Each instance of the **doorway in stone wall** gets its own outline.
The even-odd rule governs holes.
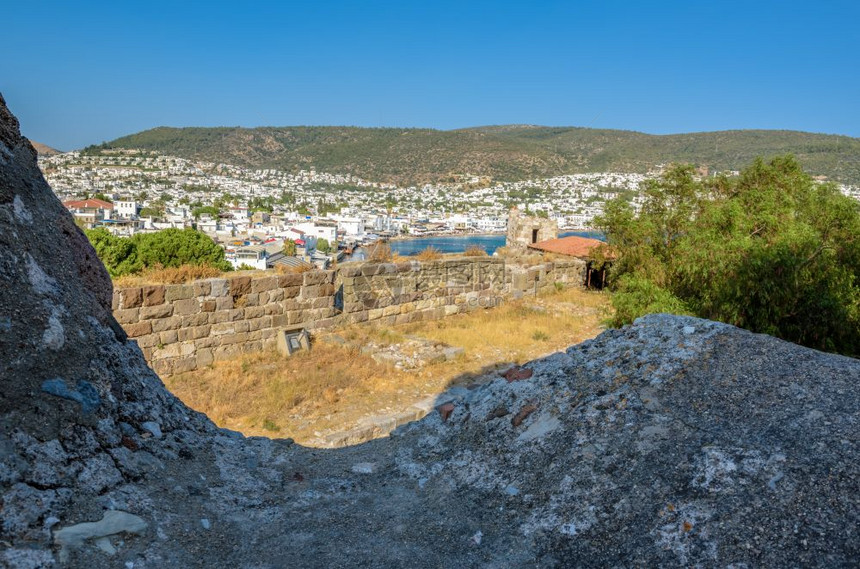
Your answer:
[[[586,267],[585,281],[584,284],[586,289],[595,290],[601,290],[606,287],[608,283],[607,281],[608,263],[597,263],[593,261],[588,261]]]

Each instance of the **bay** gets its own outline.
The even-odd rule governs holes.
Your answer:
[[[416,255],[431,246],[443,253],[460,253],[473,246],[477,246],[483,249],[491,256],[496,249],[505,245],[506,236],[502,234],[494,234],[492,235],[471,235],[437,236],[393,240],[389,242],[392,252],[402,256],[409,256]],[[560,233],[558,237],[565,237],[573,235],[604,240],[604,236],[600,232],[590,231],[570,231]],[[358,248],[354,254],[351,260],[361,260],[365,258],[364,251]]]

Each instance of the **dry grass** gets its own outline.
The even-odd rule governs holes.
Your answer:
[[[301,443],[310,443],[318,434],[349,429],[362,417],[405,408],[421,398],[437,395],[452,384],[470,383],[496,369],[523,363],[562,349],[596,335],[602,330],[601,322],[608,316],[610,297],[606,294],[571,288],[506,303],[491,309],[474,311],[435,321],[388,327],[364,324],[338,330],[338,334],[355,346],[400,343],[409,334],[463,348],[466,354],[452,361],[430,365],[415,373],[400,372],[352,349],[316,341],[311,351],[284,358],[272,353],[252,355],[167,379],[167,386],[188,405],[209,415],[217,424],[251,435],[289,436]]]
[[[420,261],[429,261],[434,260],[441,259],[443,255],[439,249],[432,246],[428,246],[417,254],[415,258]]]
[[[599,333],[602,321],[607,317],[609,308],[608,295],[573,288],[549,293],[536,299],[531,297],[505,303],[493,309],[477,311],[436,321],[405,325],[404,332],[464,348],[471,363],[483,365],[500,362],[514,362],[520,364],[535,358],[580,342]],[[461,371],[474,371],[477,367],[473,365]]]
[[[370,250],[368,256],[368,261],[376,263],[386,262],[390,262],[394,260],[394,255],[389,244],[387,243],[377,242]]]
[[[360,398],[370,393],[395,390],[400,376],[367,356],[342,347],[317,343],[310,352],[300,352],[287,359],[271,352],[247,355],[235,360],[216,363],[204,369],[167,378],[165,382],[170,390],[191,407],[204,412],[219,425],[249,434],[269,434],[284,432],[284,436],[295,436],[301,415],[312,414],[322,407],[330,407],[339,403],[344,396]]]
[[[312,271],[316,269],[315,265],[309,264],[304,265],[295,266],[281,265],[277,265],[274,270],[279,274],[298,274]]]
[[[160,267],[154,267],[135,275],[127,275],[117,278],[114,282],[115,287],[120,288],[150,284],[181,284],[191,282],[196,280],[217,277],[224,274],[221,270],[205,265],[183,265],[179,267],[164,268]]]
[[[482,247],[475,245],[471,245],[464,251],[463,255],[469,257],[484,257],[488,256],[487,252]]]

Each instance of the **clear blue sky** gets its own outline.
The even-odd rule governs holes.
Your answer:
[[[426,1],[190,2],[76,2],[64,1],[6,2],[2,9],[4,54],[0,60],[0,89],[28,137],[66,151],[156,126],[294,125],[420,126],[447,129],[479,125],[516,123],[605,127],[664,133],[745,128],[779,128],[860,136],[860,1],[775,2],[631,1],[504,2]]]

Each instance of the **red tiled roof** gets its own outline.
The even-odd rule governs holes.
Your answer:
[[[566,237],[543,241],[529,245],[529,248],[565,255],[581,258],[589,258],[593,249],[606,244],[600,240],[576,236],[570,236]]]
[[[63,202],[63,205],[68,209],[113,209],[113,204],[99,199],[90,198],[86,200],[70,201]]]

